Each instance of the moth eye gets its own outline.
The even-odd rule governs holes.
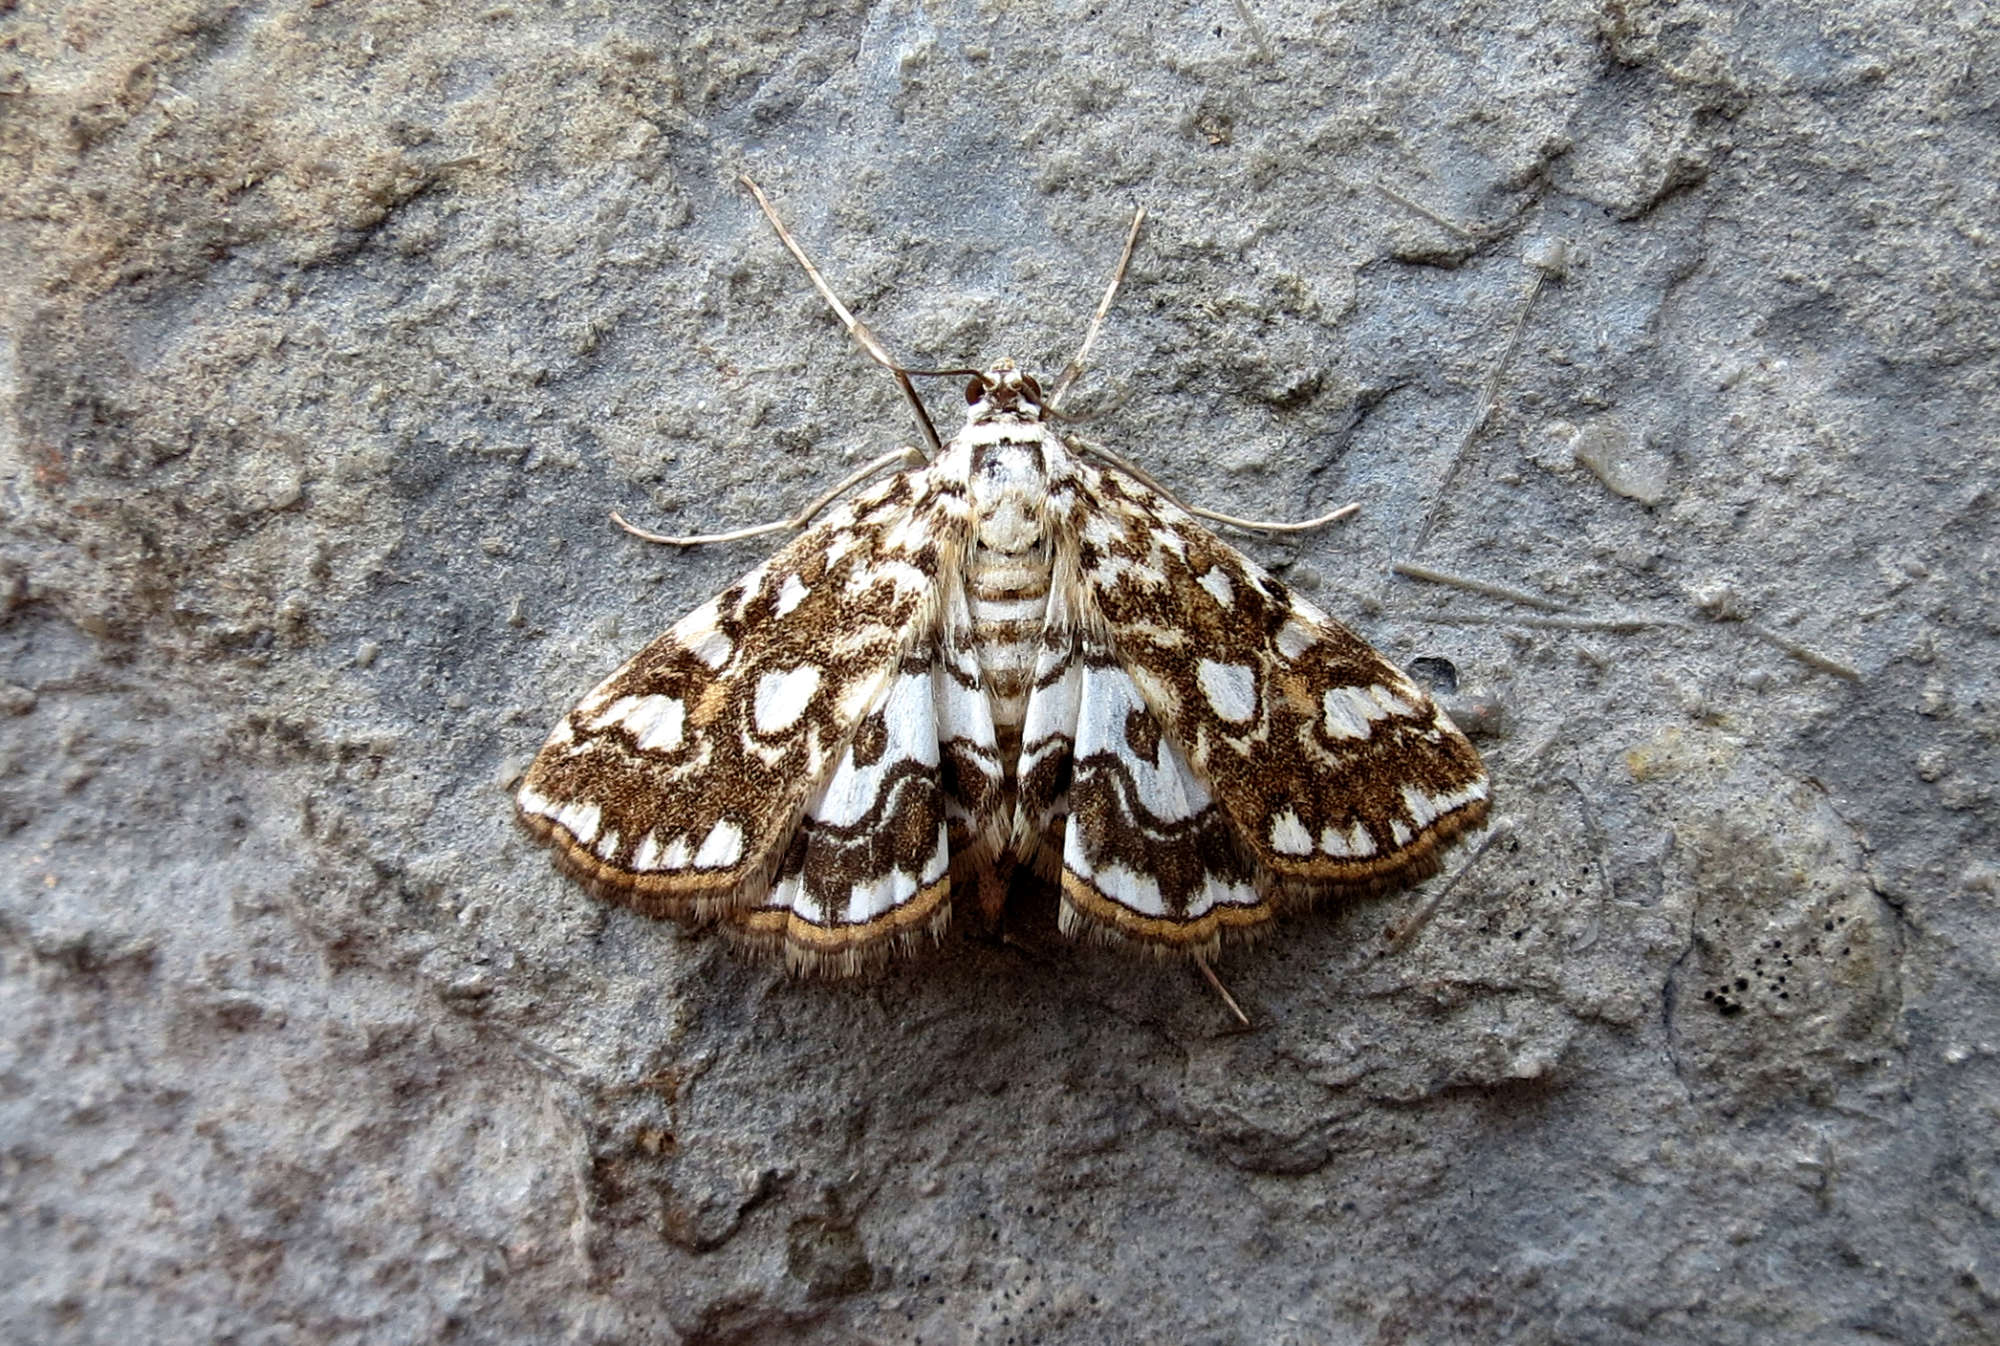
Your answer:
[[[1038,383],[1031,375],[1022,374],[1021,379],[1021,386],[1027,397],[1039,405],[1042,401],[1042,392]]]
[[[986,386],[983,379],[975,376],[968,384],[966,390],[966,399],[969,404],[977,404],[986,393]]]

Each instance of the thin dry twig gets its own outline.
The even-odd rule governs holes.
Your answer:
[[[1458,576],[1406,562],[1398,562],[1391,565],[1392,573],[1416,580],[1444,585],[1512,602],[1550,613],[1571,613],[1573,609],[1535,594],[1486,581]]]
[[[1257,49],[1258,58],[1268,64],[1275,63],[1275,55],[1262,25],[1245,0],[1232,0],[1241,21],[1248,31]]]

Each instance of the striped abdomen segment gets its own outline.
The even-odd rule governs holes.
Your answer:
[[[1050,558],[1042,545],[1019,553],[1006,553],[976,543],[968,564],[967,585],[973,628],[973,645],[989,697],[1002,767],[1011,778],[1020,747],[1020,733],[1046,618],[1051,578]]]

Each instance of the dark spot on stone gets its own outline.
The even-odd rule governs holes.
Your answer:
[[[795,1221],[789,1232],[787,1248],[787,1273],[805,1286],[809,1298],[817,1299],[845,1297],[868,1289],[873,1280],[873,1269],[852,1226],[815,1217]]]
[[[1425,683],[1435,695],[1448,695],[1455,693],[1458,687],[1458,674],[1454,664],[1448,659],[1435,656],[1423,656],[1409,661],[1408,672]]]

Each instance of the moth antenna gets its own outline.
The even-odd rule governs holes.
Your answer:
[[[834,311],[849,333],[871,359],[892,373],[914,413],[932,457],[939,452],[941,445],[936,430],[910,380],[910,371],[895,360],[867,326],[854,316],[831,289],[818,269],[790,233],[761,189],[747,173],[739,176],[784,245],[802,267],[820,295]]]
[[[892,466],[915,467],[926,460],[919,450],[907,446],[885,454],[852,473],[822,494],[800,511],[787,519],[711,535],[669,536],[644,529],[630,523],[616,510],[609,512],[612,522],[627,533],[646,541],[663,545],[689,547],[738,541],[774,533],[802,528],[830,503],[863,481]]]
[[[1097,337],[1129,265],[1146,212],[1143,207],[1137,208],[1120,257],[1106,291],[1097,307],[1077,353],[1057,378],[1044,405],[1053,409],[1084,371],[1087,356]]]

